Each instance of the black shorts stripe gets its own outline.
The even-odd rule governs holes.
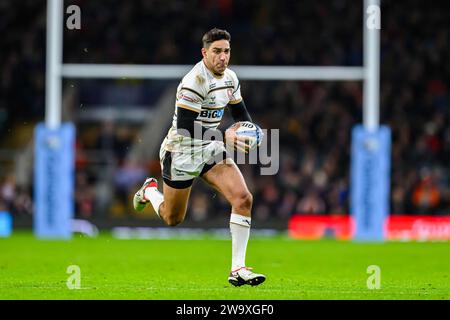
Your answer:
[[[167,151],[166,152],[163,161],[163,178],[168,179],[172,179],[171,174],[172,156],[171,152]]]
[[[163,179],[166,184],[171,187],[177,189],[183,189],[187,188],[191,186],[193,182],[193,179],[185,181],[172,181],[171,171],[172,159],[172,154],[170,151],[166,151],[163,161]]]
[[[228,158],[230,158],[229,154],[225,151],[223,151],[223,152],[215,157],[214,162],[215,163],[209,164],[205,164],[199,176],[201,177],[214,167],[215,165]]]
[[[194,179],[183,181],[174,181],[164,178],[163,179],[164,183],[165,183],[169,186],[175,189],[184,189],[189,187],[192,186],[193,182]]]

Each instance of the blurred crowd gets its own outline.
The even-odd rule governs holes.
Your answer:
[[[69,3],[80,5],[82,13],[82,30],[65,30],[64,62],[77,63],[195,64],[200,58],[200,40],[204,32],[213,27],[226,28],[232,35],[232,64],[271,65],[333,65],[358,66],[362,64],[362,1],[340,0],[322,2],[316,1],[287,1],[281,5],[277,1],[261,0],[131,1],[110,0],[107,5],[97,1],[74,0]],[[391,212],[399,214],[450,214],[450,121],[449,112],[450,58],[447,2],[441,1],[428,3],[418,0],[406,2],[382,1],[381,66],[381,123],[391,127],[393,137],[392,160]],[[280,129],[280,170],[276,176],[260,176],[258,166],[240,166],[254,197],[254,214],[257,219],[286,218],[295,213],[344,214],[349,213],[349,182],[351,127],[362,122],[362,86],[360,82],[329,83],[325,82],[242,81],[242,93],[253,119],[264,128]],[[0,29],[4,35],[1,41],[0,60],[3,64],[0,79],[0,133],[4,138],[20,128],[24,121],[41,121],[44,113],[45,37],[45,0],[24,0],[20,2],[6,1],[0,2]],[[161,177],[158,159],[151,159],[145,164],[130,163],[125,159],[140,130],[133,124],[105,122],[84,130],[80,125],[77,146],[77,213],[84,217],[94,217],[99,211],[97,207],[99,171],[91,167],[86,155],[93,150],[103,151],[110,155],[115,169],[110,182],[114,189],[114,202],[108,210],[119,217],[121,212],[131,212],[130,200],[135,189],[148,174]],[[223,198],[198,180],[192,192],[188,216],[196,221],[229,213],[229,207]],[[4,205],[11,196],[11,178],[4,176],[0,186],[0,203]],[[137,81],[135,85],[145,88],[145,83]],[[96,91],[94,81],[92,91]]]

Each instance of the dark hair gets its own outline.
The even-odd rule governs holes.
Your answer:
[[[209,45],[215,41],[222,40],[226,40],[230,41],[231,39],[230,33],[225,30],[220,29],[216,28],[214,28],[205,33],[202,39],[203,47],[208,49]]]

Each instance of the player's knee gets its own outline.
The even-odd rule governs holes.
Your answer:
[[[247,191],[248,192],[243,192],[238,194],[236,197],[235,204],[233,204],[233,206],[244,210],[251,210],[253,202],[253,197],[251,193]]]
[[[164,201],[160,207],[159,214],[160,216],[163,221],[169,226],[176,226],[183,222],[186,213],[186,209],[179,208],[172,206],[167,205]]]
[[[184,218],[184,214],[180,214],[178,215],[171,215],[164,219],[167,225],[173,227],[178,225],[183,222]]]

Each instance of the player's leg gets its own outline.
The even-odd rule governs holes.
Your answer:
[[[207,171],[202,173],[201,177],[209,184],[221,193],[225,197],[232,207],[232,211],[230,219],[230,230],[232,238],[232,264],[229,282],[236,286],[239,286],[244,284],[257,285],[265,281],[265,276],[261,274],[257,274],[252,272],[246,267],[245,260],[247,245],[249,239],[251,222],[251,211],[253,202],[253,198],[238,167],[230,157],[212,166],[207,167]]]
[[[148,203],[151,203],[155,211],[162,220],[169,226],[175,226],[181,223],[184,219],[186,214],[188,201],[191,190],[192,181],[183,182],[181,185],[175,182],[165,181],[163,185],[163,194],[158,189],[157,180],[153,178],[148,178],[140,189],[136,193],[133,200],[135,209],[139,211],[143,210]]]
[[[161,204],[159,208],[159,215],[166,224],[170,226],[175,226],[181,223],[184,219],[186,215],[187,207],[190,194],[192,186],[186,188],[178,189],[170,186],[164,182],[163,187],[164,200]]]
[[[231,205],[233,213],[251,218],[251,212],[253,201],[252,195],[248,189],[244,179],[239,169],[235,163],[231,158],[228,158],[210,167],[208,171],[202,173],[201,176],[206,182],[221,193]]]
[[[188,153],[174,153],[165,150],[163,142],[160,152],[161,165],[164,183],[163,188],[163,194],[158,189],[157,180],[149,177],[135,195],[133,201],[134,207],[137,211],[141,211],[150,202],[158,216],[169,226],[175,226],[179,224],[184,220],[186,213],[188,201],[193,181],[193,177],[188,174],[183,166],[187,164],[190,156]]]

